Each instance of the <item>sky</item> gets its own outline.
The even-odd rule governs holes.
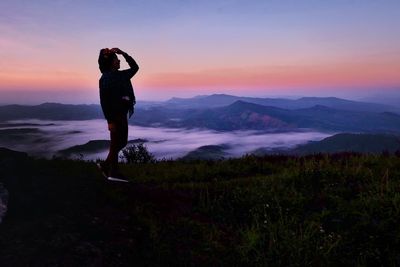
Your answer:
[[[369,99],[386,94],[389,98],[400,92],[400,0],[262,0],[215,0],[211,1],[177,0],[88,1],[38,0],[33,1],[1,0],[0,5],[0,104],[11,103],[29,104],[47,102],[76,103],[98,103],[98,80],[100,76],[97,61],[99,50],[106,47],[118,47],[135,58],[141,68],[132,81],[138,100],[164,100],[174,97],[186,97],[216,93],[264,97],[287,96],[332,96]],[[121,69],[129,67],[121,57]]]

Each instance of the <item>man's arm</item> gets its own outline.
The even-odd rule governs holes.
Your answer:
[[[139,69],[139,67],[135,60],[130,56],[126,53],[124,53],[122,54],[126,61],[130,67],[130,69],[125,70],[129,78],[131,78],[136,74]]]
[[[112,48],[111,50],[114,52],[123,56],[128,64],[130,68],[126,70],[120,71],[123,72],[129,79],[131,78],[136,74],[139,69],[139,67],[135,60],[125,52],[124,52],[118,48]]]

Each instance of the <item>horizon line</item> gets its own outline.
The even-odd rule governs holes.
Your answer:
[[[167,102],[174,99],[181,99],[186,100],[203,97],[218,96],[223,96],[243,98],[273,99],[295,100],[299,100],[303,98],[314,98],[325,99],[329,98],[336,99],[359,102],[363,103],[382,104],[390,106],[396,106],[389,104],[383,103],[379,101],[374,102],[369,99],[366,101],[359,97],[358,98],[340,97],[332,95],[322,96],[296,95],[273,95],[269,96],[239,95],[223,93],[214,93],[212,94],[200,94],[187,97],[175,96],[170,97],[163,100],[146,100],[148,99],[137,100],[137,102],[152,103],[162,103]],[[23,104],[15,102],[0,102],[0,106],[16,105],[23,106],[37,106],[45,104],[51,104],[74,105],[100,105],[100,103],[96,101],[95,103],[91,102],[74,103],[70,102],[54,101],[33,101],[37,103],[31,103]],[[400,91],[398,96],[400,98]]]

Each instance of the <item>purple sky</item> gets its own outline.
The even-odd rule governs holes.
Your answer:
[[[138,100],[163,100],[175,96],[187,97],[201,94],[220,93],[254,96],[269,96],[306,95],[325,96],[330,95],[348,98],[363,98],[377,95],[390,97],[398,93],[400,85],[400,1],[345,0],[263,1],[167,1],[155,0],[137,1],[36,1],[4,0],[0,3],[0,103],[35,103],[46,102],[81,103],[98,103],[98,79],[100,75],[97,64],[97,57],[100,49],[106,47],[119,47],[135,57],[141,68],[133,81]],[[128,67],[124,62],[122,68]]]

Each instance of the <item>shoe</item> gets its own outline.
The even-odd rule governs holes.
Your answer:
[[[109,167],[107,163],[103,161],[104,162],[99,162],[96,164],[99,169],[104,177],[108,177],[109,169]]]
[[[110,172],[107,178],[108,180],[112,181],[125,182],[129,182],[125,176],[121,173],[118,171],[113,171],[115,172]]]
[[[110,177],[122,179],[126,179],[126,178],[122,173],[118,171],[114,171],[110,170],[108,173],[108,177]]]

